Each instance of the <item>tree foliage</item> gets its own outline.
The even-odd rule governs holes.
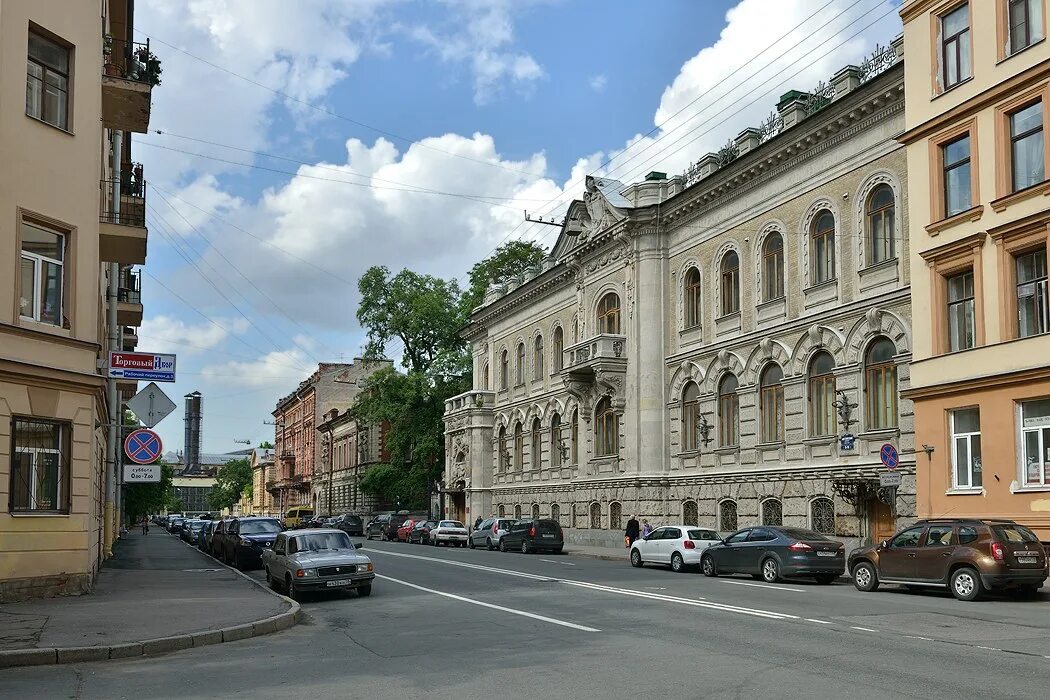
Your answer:
[[[272,442],[268,441],[262,441],[259,445],[260,450],[261,449],[274,449],[274,445]]]
[[[252,479],[252,473],[250,460],[245,458],[231,460],[219,468],[216,474],[216,484],[208,495],[210,505],[217,510],[230,508],[239,501],[246,487],[250,487]]]
[[[547,251],[540,245],[532,241],[514,240],[497,248],[491,256],[475,264],[471,269],[469,274],[470,286],[460,302],[467,317],[473,309],[482,304],[486,290],[493,282],[503,282],[541,264]]]

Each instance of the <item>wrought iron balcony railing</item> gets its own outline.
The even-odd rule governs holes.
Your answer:
[[[160,77],[162,70],[159,59],[152,53],[148,39],[145,43],[130,41],[107,35],[104,38],[103,54],[105,75],[122,78],[155,86],[161,83]]]

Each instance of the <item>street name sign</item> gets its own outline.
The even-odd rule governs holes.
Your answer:
[[[159,458],[163,448],[161,439],[157,433],[147,429],[139,429],[130,433],[125,440],[124,444],[125,456],[136,464],[151,464]]]
[[[140,352],[123,352],[111,351],[109,358],[108,376],[112,378],[169,382],[175,382],[175,374],[176,356],[172,354],[144,353]]]
[[[124,483],[159,483],[161,480],[161,465],[157,464],[142,465],[138,464],[124,464]]]
[[[889,443],[882,444],[880,451],[880,458],[883,464],[890,470],[896,469],[899,464],[899,454],[895,446]]]
[[[160,388],[156,383],[151,382],[125,404],[133,411],[140,422],[148,428],[152,428],[175,409],[176,405]]]
[[[884,472],[879,474],[880,487],[900,487],[902,480],[902,475],[898,472]]]
[[[851,451],[855,449],[855,436],[850,433],[846,433],[840,436],[840,449],[844,451]]]

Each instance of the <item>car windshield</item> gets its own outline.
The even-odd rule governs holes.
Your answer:
[[[1038,537],[1027,528],[1019,525],[1014,524],[1012,525],[997,525],[993,526],[993,530],[1000,539],[1011,543],[1032,542],[1039,542]]]
[[[207,524],[203,521],[194,521],[189,523],[192,530],[201,530]]]
[[[797,528],[778,528],[783,534],[790,538],[801,540],[831,541],[828,538],[821,534],[814,531]]]
[[[280,527],[276,521],[266,520],[260,520],[256,521],[246,521],[241,523],[239,530],[240,534],[267,534],[280,532]]]
[[[463,524],[457,521],[445,520],[440,522],[438,526],[442,528],[464,528]]]
[[[339,532],[324,532],[305,535],[301,535],[294,538],[296,552],[307,551],[341,550],[346,549],[352,550],[353,546],[349,538],[345,533]]]

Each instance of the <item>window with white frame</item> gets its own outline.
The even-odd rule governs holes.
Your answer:
[[[973,407],[950,411],[950,425],[952,438],[953,488],[960,489],[978,488],[982,486],[980,415],[979,408]]]
[[[69,502],[71,425],[65,423],[40,419],[14,417],[12,421],[9,511],[13,513],[40,512],[68,512]]]
[[[1050,399],[1022,402],[1020,409],[1021,428],[1022,472],[1023,487],[1050,486]]]
[[[59,326],[63,324],[65,236],[41,227],[22,221],[21,226],[21,248],[19,313],[23,317],[43,323]]]

